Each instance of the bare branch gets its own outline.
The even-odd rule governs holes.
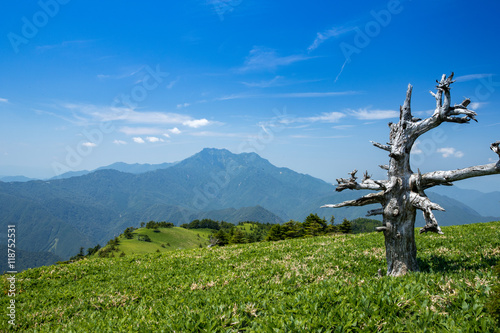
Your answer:
[[[437,87],[437,93],[430,92],[436,98],[436,108],[434,114],[430,117],[415,123],[418,124],[412,134],[417,137],[445,122],[460,123],[467,123],[471,120],[478,121],[474,118],[477,116],[476,112],[467,109],[467,107],[470,103],[470,99],[466,98],[461,104],[451,106],[450,85],[454,82],[453,77],[454,73],[452,72],[448,78],[444,74],[440,81],[435,81],[438,83]],[[452,117],[458,115],[466,115],[463,117]]]
[[[336,190],[337,192],[341,192],[346,189],[355,190],[372,190],[379,191],[385,189],[384,181],[378,181],[370,179],[370,176],[368,176],[368,170],[364,175],[363,181],[360,183],[356,182],[357,176],[356,178],[356,174],[359,171],[357,170],[350,172],[351,178],[347,179],[343,178],[336,179],[338,184]]]
[[[457,181],[470,178],[488,175],[500,174],[500,160],[499,162],[490,164],[470,167],[461,169],[446,171],[436,171],[427,173],[422,176],[422,184],[425,189],[438,185],[447,185],[451,182]]]
[[[438,204],[431,202],[429,198],[413,192],[411,192],[410,195],[410,200],[413,206],[423,211],[428,210],[436,210],[445,211],[445,209],[443,208]]]
[[[376,181],[371,179],[367,172],[365,172],[363,181],[360,183],[356,182],[357,177],[355,176],[358,170],[355,170],[350,173],[351,177],[350,179],[345,179],[343,178],[337,179],[338,184],[336,188],[336,191],[340,192],[346,189],[357,190],[375,190],[379,191],[385,189],[385,181]]]
[[[403,121],[411,121],[413,117],[412,118],[411,111],[411,102],[412,86],[413,85],[409,84],[407,89],[405,101],[403,105],[400,109],[400,119]]]
[[[379,167],[385,170],[389,170],[389,165],[379,165]]]
[[[383,208],[379,208],[379,209],[370,210],[368,211],[366,216],[368,217],[369,216],[382,215],[384,211]]]
[[[450,109],[448,113],[447,112],[448,116],[457,115],[466,115],[468,118],[473,120],[477,122],[476,115],[477,117],[477,113],[471,110],[468,110],[467,107],[470,103],[471,102],[469,98],[466,98],[461,104],[450,107]]]
[[[382,203],[384,195],[383,191],[375,193],[371,193],[355,200],[350,200],[337,204],[329,204],[321,206],[321,208],[338,208],[348,206],[361,206],[378,203]]]
[[[455,117],[447,116],[449,117],[444,117],[443,120],[444,122],[457,123],[463,124],[466,123],[470,123],[468,122],[472,119],[468,116],[462,117]],[[478,121],[474,119],[476,122]]]
[[[453,79],[454,74],[453,71],[447,79],[445,75],[442,76],[442,78],[437,87],[437,89],[443,91],[444,95],[444,99],[441,106],[440,111],[439,111],[442,118],[446,116],[449,110],[451,104],[450,87],[451,83],[453,83],[452,79]]]
[[[336,188],[336,191],[340,192],[346,189],[357,190],[374,190],[378,191],[383,190],[385,189],[384,182],[382,181],[376,181],[369,179],[360,183],[349,181],[351,180],[341,179],[337,179],[337,181],[341,180],[344,182],[339,183]]]
[[[432,212],[429,210],[423,212],[424,218],[426,222],[426,224],[421,230],[420,228],[420,233],[430,232],[434,232],[440,234],[444,234],[439,226],[435,217]]]
[[[389,145],[385,145],[372,141],[370,141],[374,146],[383,150],[391,152],[389,151],[391,151],[391,147]]]
[[[410,199],[413,206],[423,211],[424,218],[427,224],[420,230],[420,233],[428,232],[429,231],[438,233],[443,234],[433,213],[432,214],[432,210],[437,210],[444,211],[444,208],[437,204],[432,202],[424,195],[419,194],[412,192],[410,195]]]
[[[496,153],[498,156],[499,154],[499,160],[500,158],[500,141],[498,141],[496,142],[491,144],[490,149]]]

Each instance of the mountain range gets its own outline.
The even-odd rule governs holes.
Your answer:
[[[10,223],[17,226],[18,249],[29,252],[41,252],[43,258],[56,258],[66,259],[78,252],[81,247],[93,247],[98,243],[102,245],[129,226],[137,226],[143,221],[168,221],[178,225],[197,219],[208,218],[236,223],[247,220],[262,222],[279,223],[292,219],[301,221],[312,212],[328,218],[333,214],[339,224],[343,218],[353,219],[365,215],[367,210],[378,207],[349,207],[337,209],[319,209],[322,204],[339,202],[359,197],[363,191],[353,191],[335,192],[334,186],[311,176],[295,172],[287,168],[279,168],[254,153],[233,154],[227,150],[208,148],[178,163],[153,165],[133,165],[119,163],[74,177],[23,182],[0,182],[0,226],[4,231]],[[437,192],[428,192],[429,197],[445,208],[448,212],[437,212],[436,216],[442,226],[498,220],[497,210],[486,210],[493,216],[484,216],[457,200]],[[416,226],[425,224],[420,216]],[[477,201],[482,200],[479,194]]]

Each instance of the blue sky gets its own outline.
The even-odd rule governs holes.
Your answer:
[[[51,177],[60,172],[95,168],[119,161],[130,163],[158,163],[182,160],[207,147],[226,148],[235,153],[254,151],[277,166],[282,166],[332,182],[353,169],[367,170],[376,177],[385,177],[377,165],[387,163],[387,153],[371,146],[370,141],[386,142],[389,136],[387,122],[397,120],[399,105],[403,103],[408,82],[414,86],[412,104],[415,116],[426,117],[432,112],[435,102],[429,92],[442,74],[454,71],[457,79],[452,91],[453,102],[460,103],[464,96],[471,98],[480,122],[466,125],[445,124],[423,136],[414,150],[413,165],[424,171],[452,169],[496,161],[496,155],[489,150],[489,144],[500,139],[500,113],[497,106],[500,99],[499,31],[499,2],[489,1],[473,4],[467,1],[271,1],[251,0],[120,1],[42,0],[22,4],[8,0],[0,14],[0,175],[24,175],[32,177]],[[500,176],[491,176],[480,180],[461,182],[458,186],[492,190],[500,188]]]

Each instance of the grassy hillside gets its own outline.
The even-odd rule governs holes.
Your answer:
[[[386,269],[383,235],[377,233],[350,235],[338,235],[282,241],[125,256],[120,258],[93,258],[66,265],[31,269],[17,275],[16,330],[29,332],[80,331],[119,332],[130,331],[198,332],[393,332],[495,332],[495,323],[485,307],[493,284],[499,282],[492,272],[492,266],[500,260],[500,222],[443,227],[444,235],[417,235],[418,256],[422,271],[398,278],[379,276],[376,271]],[[10,297],[1,297],[0,308],[6,309]],[[0,331],[7,330],[7,320],[1,320]],[[4,290],[8,290],[6,277],[0,279]]]
[[[115,247],[117,248],[113,255],[118,255],[123,251],[126,255],[150,253],[158,251],[163,252],[177,250],[200,248],[198,246],[206,247],[209,243],[209,236],[213,231],[209,229],[202,229],[190,230],[178,227],[174,227],[172,228],[160,228],[156,231],[152,229],[140,228],[133,231],[134,239],[126,239],[122,234],[119,238],[119,245]],[[137,236],[142,236],[147,235],[151,240],[151,242],[139,241]]]
[[[118,237],[119,245],[115,246],[115,250],[111,252],[116,258],[122,251],[126,255],[151,253],[159,251],[162,252],[177,250],[192,249],[209,246],[209,237],[216,230],[208,229],[187,229],[179,227],[171,228],[159,228],[156,230],[144,228],[139,228],[133,231],[133,239],[126,239],[123,234]],[[252,234],[257,228],[251,223],[242,223],[234,227],[241,230],[246,234]],[[140,241],[138,237],[146,235],[150,238],[151,242]],[[111,246],[107,245],[101,250],[105,250]],[[98,256],[97,253],[92,256]]]

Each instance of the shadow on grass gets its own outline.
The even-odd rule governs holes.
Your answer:
[[[416,258],[421,272],[445,272],[465,270],[476,270],[481,269],[490,268],[496,265],[499,260],[493,257],[482,257],[479,262],[472,262],[468,260],[462,259],[451,259],[441,256],[431,255],[430,257],[420,258]]]

